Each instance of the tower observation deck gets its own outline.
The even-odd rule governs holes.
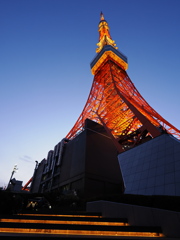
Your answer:
[[[83,110],[75,124],[66,137],[66,138],[70,140],[77,136],[84,128],[86,119],[89,119],[98,123],[103,126],[114,143],[118,151],[122,152],[162,134],[170,134],[179,139],[180,139],[180,131],[166,120],[151,107],[141,95],[133,84],[126,71],[128,67],[127,57],[119,51],[111,37],[108,24],[101,12],[98,29],[99,33],[99,41],[97,44],[98,48],[96,49],[97,55],[90,64],[92,73],[94,75],[94,79],[92,85],[88,98]]]

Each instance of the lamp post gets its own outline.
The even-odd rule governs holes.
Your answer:
[[[9,187],[11,181],[14,174],[14,172],[15,174],[18,169],[17,164],[15,164],[13,170],[9,181],[8,186]]]
[[[35,163],[36,161],[35,170],[38,168],[38,161],[36,159]]]

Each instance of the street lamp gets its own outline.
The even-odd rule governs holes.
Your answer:
[[[9,181],[8,186],[8,188],[11,181],[14,174],[14,172],[15,174],[18,169],[17,164],[15,164],[13,170]]]

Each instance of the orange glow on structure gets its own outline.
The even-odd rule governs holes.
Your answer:
[[[100,52],[105,45],[110,45],[117,49],[115,42],[115,41],[112,40],[109,30],[109,27],[107,22],[104,18],[104,16],[102,12],[101,13],[100,17],[99,30],[98,28],[99,34],[99,42],[97,43],[98,47],[96,50],[97,53]]]
[[[61,220],[41,220],[23,219],[0,219],[0,222],[5,222],[22,223],[35,223],[40,224],[38,223],[47,224],[61,224],[78,225],[93,225],[110,226],[129,226],[129,224],[128,223],[120,222],[105,222],[87,221],[83,221]]]
[[[164,235],[160,233],[152,232],[130,232],[106,231],[102,231],[84,230],[71,230],[67,229],[62,230],[58,229],[36,229],[18,228],[1,228],[0,231],[0,233],[17,233],[24,234],[22,233],[35,234],[51,234],[66,235],[87,236],[132,236],[137,237],[135,236],[142,237],[163,237]]]
[[[109,27],[105,19],[103,14],[101,14],[101,20],[99,24],[99,40],[97,52],[98,53],[91,64],[91,68],[94,78],[88,99],[82,112],[74,126],[67,135],[65,138],[72,139],[84,129],[84,125],[87,118],[100,124],[103,125],[119,152],[122,152],[148,140],[164,133],[168,133],[173,135],[180,140],[180,131],[167,121],[152,108],[141,95],[133,84],[126,71],[128,67],[127,58],[122,53],[117,50],[109,32]]]
[[[18,214],[16,215],[27,216],[48,216],[55,217],[53,216],[58,217],[80,217],[87,218],[85,217],[90,218],[102,218],[102,216],[94,215],[77,215],[79,214],[75,215],[69,215],[55,214]]]
[[[22,187],[22,190],[29,191],[29,189],[27,188],[30,183],[32,182],[33,178],[29,178],[31,179],[23,186],[25,187]]]
[[[148,232],[144,231],[136,231],[130,230],[131,228],[125,226],[129,226],[129,224],[125,222],[121,222],[117,221],[113,222],[106,220],[103,221],[102,216],[78,215],[57,215],[51,214],[53,215],[39,214],[16,214],[23,216],[49,216],[70,217],[68,216],[75,217],[82,217],[85,219],[73,220],[61,220],[63,219],[58,220],[26,219],[25,217],[22,219],[14,218],[10,219],[6,218],[1,218],[0,222],[5,223],[11,223],[8,228],[4,227],[0,228],[0,233],[9,234],[14,234],[14,236],[20,236],[26,234],[33,236],[40,236],[42,237],[46,235],[56,235],[60,237],[75,236],[83,237],[84,236],[95,236],[99,237],[103,236],[106,237],[111,236],[116,237],[120,236],[143,237],[165,237],[161,232],[154,230]],[[71,225],[80,225],[87,226],[87,229],[82,230],[80,229],[72,229]],[[28,227],[21,227],[21,223],[35,224],[36,228]],[[95,218],[96,216],[97,221],[92,220],[92,221],[87,220],[83,217],[91,217]],[[88,226],[93,226],[91,225],[98,226],[105,226],[105,228],[98,227],[93,230]],[[117,226],[116,230],[111,228],[109,230],[107,226]],[[51,229],[51,224],[57,224],[57,227],[52,227]],[[18,227],[13,226],[13,223],[18,223]],[[43,229],[40,227],[44,226],[41,224],[45,224]],[[101,221],[98,221],[98,217],[99,219]]]
[[[128,68],[128,63],[124,61],[124,60],[119,57],[114,53],[111,51],[105,51],[102,55],[98,60],[94,66],[92,67],[91,71],[94,76],[99,69],[104,61],[109,58],[110,59],[111,59],[117,63],[117,64],[121,66],[122,69],[127,70]]]

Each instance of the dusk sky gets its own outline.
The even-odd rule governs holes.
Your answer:
[[[0,0],[0,104],[1,121],[0,128],[0,161],[1,165],[0,172],[0,187],[6,187],[13,168],[16,163],[19,169],[13,176],[18,180],[22,180],[24,185],[33,175],[36,160],[39,162],[46,157],[49,150],[53,150],[55,145],[64,138],[71,129],[82,111],[88,97],[93,80],[93,76],[90,71],[90,63],[96,55],[95,51],[98,40],[98,24],[100,20],[100,12],[102,11],[109,25],[112,38],[116,42],[118,49],[128,57],[129,67],[127,72],[137,89],[150,105],[162,116],[180,130],[180,0],[117,0],[111,1],[103,0]]]

